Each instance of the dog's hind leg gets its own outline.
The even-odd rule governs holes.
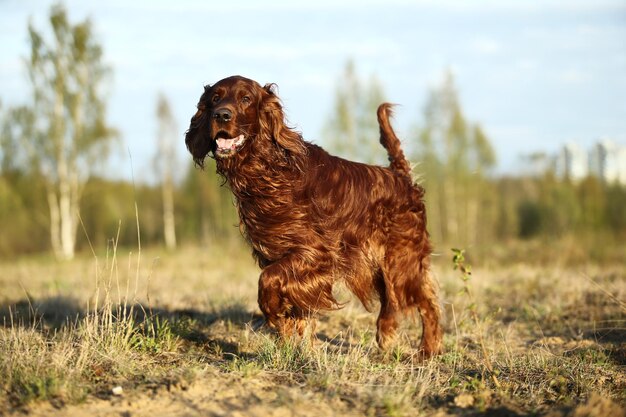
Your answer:
[[[384,285],[379,291],[381,298],[381,311],[378,321],[378,339],[380,347],[385,349],[388,340],[395,332],[395,325],[396,317],[399,311],[408,312],[418,310],[421,317],[422,327],[422,338],[420,348],[421,354],[425,357],[433,356],[441,351],[442,332],[440,324],[441,314],[437,291],[438,287],[429,272],[427,256],[422,243],[409,239],[400,238],[388,248],[383,264],[382,273],[384,277]]]
[[[420,348],[421,354],[425,357],[429,357],[441,353],[443,333],[441,326],[441,308],[438,297],[438,287],[431,274],[427,269],[423,269],[416,279],[415,292],[417,295],[417,307],[421,316],[422,328],[422,338]]]
[[[381,305],[379,315],[377,321],[377,330],[376,339],[379,346],[382,350],[386,350],[393,344],[395,337],[398,324],[397,318],[398,312],[398,304],[393,286],[393,282],[387,280],[383,272],[379,271],[376,275],[375,282],[375,288],[378,293]]]

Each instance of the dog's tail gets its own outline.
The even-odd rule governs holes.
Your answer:
[[[392,109],[393,105],[389,103],[382,103],[378,108],[377,113],[380,132],[380,142],[387,151],[391,169],[400,174],[410,177],[411,175],[411,169],[409,163],[405,157],[401,147],[400,141],[391,126],[389,119],[392,114]]]

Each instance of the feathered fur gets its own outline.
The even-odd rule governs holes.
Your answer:
[[[206,88],[186,136],[186,143],[196,163],[201,166],[207,154],[216,157],[217,172],[224,177],[235,197],[242,234],[252,247],[253,255],[262,269],[259,281],[259,305],[268,323],[281,333],[302,332],[306,319],[319,312],[340,307],[332,292],[334,283],[342,280],[368,310],[373,309],[375,300],[380,300],[377,340],[382,349],[388,347],[396,331],[399,315],[417,310],[422,317],[423,331],[421,348],[425,357],[438,353],[441,348],[440,310],[436,284],[429,273],[429,258],[432,250],[427,231],[423,188],[412,182],[409,165],[389,121],[391,105],[384,103],[378,109],[381,143],[388,151],[390,168],[353,162],[331,155],[321,148],[302,139],[301,135],[286,126],[283,111],[273,84],[263,87],[251,80],[235,75]],[[245,135],[245,142],[230,154],[222,155],[215,140]],[[233,116],[228,121],[219,117],[225,111]]]

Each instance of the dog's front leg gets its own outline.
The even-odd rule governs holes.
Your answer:
[[[293,307],[286,296],[285,285],[285,279],[280,272],[280,268],[276,268],[276,264],[271,264],[263,269],[259,279],[258,294],[258,303],[261,310],[265,317],[267,324],[278,331],[281,336],[286,336],[289,332],[290,325],[289,320],[292,313]]]
[[[315,265],[302,261],[303,257],[292,255],[264,267],[259,279],[258,304],[269,325],[277,330],[280,335],[286,337],[296,334],[300,336],[304,335],[309,320],[318,310],[331,309],[336,306],[336,302],[332,296],[332,281],[322,262]]]

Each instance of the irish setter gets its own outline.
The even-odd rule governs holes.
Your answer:
[[[384,350],[393,342],[400,314],[419,311],[423,327],[421,352],[426,358],[440,352],[442,336],[437,286],[429,272],[430,243],[427,231],[423,188],[412,182],[409,165],[389,121],[391,105],[384,102],[378,109],[381,143],[387,150],[390,163],[388,168],[353,162],[331,155],[320,147],[303,140],[300,134],[286,126],[281,104],[273,84],[262,86],[253,80],[234,75],[205,88],[184,140],[196,164],[203,167],[205,157],[210,154],[216,161],[217,171],[227,182],[234,195],[239,215],[241,232],[252,248],[252,253],[262,270],[259,280],[258,302],[268,324],[284,336],[294,332],[303,333],[308,319],[320,312],[341,307],[333,295],[333,285],[341,279],[369,311],[377,298],[381,302],[377,323],[377,343]]]

